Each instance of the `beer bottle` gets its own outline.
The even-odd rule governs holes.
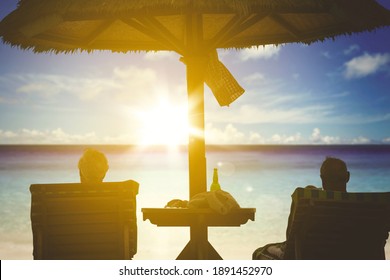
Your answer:
[[[210,187],[210,191],[212,191],[221,190],[220,183],[219,185],[218,178],[218,169],[216,168],[214,168],[213,176],[213,180],[212,183]]]

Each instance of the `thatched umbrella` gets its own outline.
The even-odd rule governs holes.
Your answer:
[[[206,169],[204,127],[204,81],[208,83],[221,106],[228,105],[242,94],[243,90],[217,58],[216,48],[237,48],[294,42],[310,43],[339,35],[372,30],[384,26],[390,25],[390,12],[379,5],[373,0],[110,0],[20,0],[16,10],[3,19],[0,25],[0,33],[5,43],[39,52],[69,53],[77,51],[110,50],[118,52],[170,50],[181,54],[187,69],[187,77],[189,114],[189,121],[192,128],[189,137],[189,159],[190,197],[206,190]]]

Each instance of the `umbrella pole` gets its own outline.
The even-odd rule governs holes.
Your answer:
[[[207,58],[200,56],[191,56],[189,57],[185,57],[187,74],[188,107],[189,133],[188,151],[189,161],[189,194],[190,198],[199,193],[207,191],[205,146],[204,127],[204,74],[207,63]]]

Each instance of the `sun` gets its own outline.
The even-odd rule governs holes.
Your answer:
[[[175,104],[166,99],[159,101],[159,103],[148,109],[138,112],[138,118],[141,125],[140,138],[140,145],[155,145],[176,146],[186,144],[188,141],[188,132],[189,128],[187,119],[187,115],[185,106]]]

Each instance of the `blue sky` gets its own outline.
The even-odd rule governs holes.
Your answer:
[[[351,144],[390,143],[390,27],[371,32],[338,37],[336,39],[310,45],[295,44],[237,51],[218,50],[220,58],[247,92],[228,107],[220,107],[206,85],[205,100],[206,142],[212,144]],[[36,54],[0,43],[0,144],[167,144],[186,143],[187,101],[185,67],[179,60],[179,56],[171,52],[114,54],[107,52],[84,53],[68,55]],[[17,0],[2,0],[0,4],[0,15],[1,19],[16,7]],[[380,0],[381,4],[390,9],[390,0]]]

